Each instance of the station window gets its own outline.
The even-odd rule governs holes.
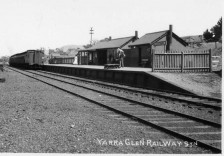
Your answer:
[[[92,60],[92,53],[89,53],[89,60]]]

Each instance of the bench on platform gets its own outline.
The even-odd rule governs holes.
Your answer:
[[[105,64],[104,67],[104,69],[111,69],[116,68],[120,68],[120,65],[118,64]]]

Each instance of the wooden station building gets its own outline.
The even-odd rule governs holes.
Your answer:
[[[91,47],[87,49],[81,50],[79,52],[79,59],[78,64],[87,65],[102,65],[116,62],[117,54],[116,52],[117,48],[121,48],[125,53],[126,57],[124,59],[124,67],[151,67],[151,57],[152,51],[167,53],[171,50],[184,50],[188,49],[188,43],[175,34],[172,30],[172,25],[170,25],[169,30],[151,33],[146,34],[140,38],[138,38],[138,33],[139,32],[135,31],[135,36],[113,39],[106,41],[102,41],[97,43]]]
[[[184,50],[188,49],[188,43],[187,43],[182,39],[175,34],[172,30],[172,25],[170,25],[169,30],[162,31],[158,32],[148,33],[143,36],[139,39],[129,45],[132,49],[133,56],[134,54],[136,58],[135,62],[132,63],[139,66],[147,67],[151,67],[151,57],[152,51],[154,51],[164,53],[169,53],[169,51],[174,50]]]
[[[131,53],[131,47],[128,46],[135,41],[137,38],[138,40],[138,33],[136,30],[134,36],[120,38],[112,39],[109,36],[109,40],[106,40],[98,42],[94,45],[91,47],[87,49],[79,50],[78,60],[78,64],[87,65],[102,65],[110,63],[117,63],[118,60],[116,59],[118,58],[117,53],[117,48],[118,48],[122,49],[125,53],[126,57],[125,58],[125,64],[127,64],[133,60],[135,59],[135,58],[127,54]]]

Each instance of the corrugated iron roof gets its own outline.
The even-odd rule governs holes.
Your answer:
[[[121,49],[125,50],[130,49],[132,49],[128,46],[134,42],[130,42],[123,47]]]
[[[164,31],[156,32],[152,33],[148,33],[143,36],[142,37],[131,44],[129,45],[133,46],[137,45],[150,44],[157,39],[168,32],[168,30]]]
[[[133,39],[135,36],[130,36],[132,37],[128,37],[113,39],[108,41],[104,41],[98,42],[94,45],[91,47],[85,50],[88,50],[86,51],[91,50],[102,49],[117,48],[122,46],[126,43]]]

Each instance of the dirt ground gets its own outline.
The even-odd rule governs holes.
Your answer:
[[[160,73],[152,72],[151,74],[159,77],[174,84],[182,87],[199,95],[212,97],[216,97],[221,98],[221,77],[214,73]]]

